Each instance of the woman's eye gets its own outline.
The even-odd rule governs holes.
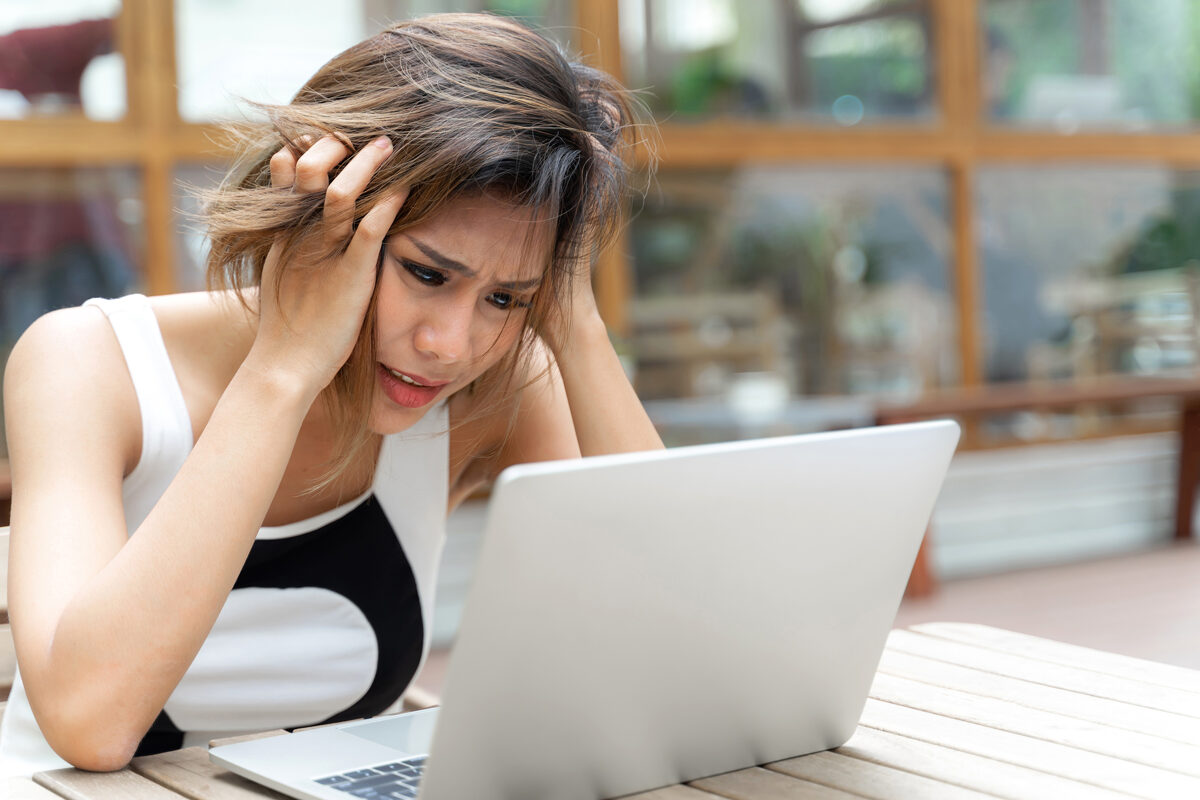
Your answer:
[[[520,299],[506,292],[494,292],[486,297],[491,304],[500,309],[507,310],[514,308],[529,308],[532,304],[528,301]]]
[[[442,273],[434,269],[417,264],[413,262],[406,261],[402,262],[405,269],[419,281],[423,284],[431,286],[442,286],[446,281],[446,276]]]

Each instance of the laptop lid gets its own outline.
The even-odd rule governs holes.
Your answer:
[[[425,800],[612,797],[837,746],[854,730],[960,431],[956,423],[943,421],[517,466],[504,471],[492,496],[484,541],[449,670],[420,796]]]

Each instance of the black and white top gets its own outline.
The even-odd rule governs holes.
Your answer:
[[[445,534],[448,464],[448,419],[444,402],[407,431],[384,438],[372,487],[360,497],[316,517],[286,526],[262,527],[232,591],[206,641],[139,748],[139,755],[203,743],[212,738],[256,730],[296,727],[378,714],[397,700],[419,668],[430,646],[436,573]],[[133,295],[115,301],[89,300],[109,317],[129,367],[142,414],[143,448],[139,463],[122,484],[127,526],[132,535],[165,490],[193,447],[190,418],[147,298]],[[0,729],[0,775],[20,775],[68,765],[51,750],[36,725],[18,673]]]

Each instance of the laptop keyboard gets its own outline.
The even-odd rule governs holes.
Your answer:
[[[316,783],[345,792],[355,797],[364,798],[376,798],[380,800],[397,800],[417,797],[417,788],[426,759],[425,755],[398,762],[394,762],[328,776],[313,779]]]

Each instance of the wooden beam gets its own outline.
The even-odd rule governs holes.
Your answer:
[[[145,264],[145,287],[148,294],[168,293],[176,289],[175,268],[175,231],[173,179],[175,160],[172,144],[178,123],[175,66],[173,4],[154,0],[137,0],[140,6],[145,63],[142,96],[147,105],[145,116],[145,147],[142,165],[146,239]]]
[[[123,64],[126,101],[126,120],[138,120],[142,111],[140,100],[135,85],[138,78],[137,65],[142,62],[137,33],[136,15],[132,13],[128,3],[122,3],[115,25],[114,49],[121,54]]]
[[[1096,133],[1062,135],[1046,131],[1011,131],[967,125],[968,114],[977,115],[977,97],[969,100],[960,95],[941,99],[942,104],[951,103],[958,120],[955,128],[945,123],[906,126],[894,125],[845,129],[831,126],[819,128],[728,120],[696,125],[665,123],[659,126],[661,140],[659,153],[664,167],[717,167],[760,162],[842,160],[878,160],[927,163],[967,158],[980,162],[1058,162],[1148,163],[1186,168],[1200,167],[1200,133],[1148,133],[1138,134]]]
[[[617,0],[576,0],[576,12],[577,26],[581,33],[579,44],[583,55],[589,64],[608,73],[619,81],[623,81],[624,72],[622,62]]]
[[[577,0],[577,25],[582,32],[580,44],[585,59],[592,65],[607,72],[619,81],[623,79],[623,72],[617,3],[613,0]],[[627,309],[633,298],[632,281],[632,266],[627,252],[625,235],[623,231],[615,242],[600,254],[594,273],[594,290],[601,315],[610,329],[621,335],[627,332]]]
[[[982,346],[980,266],[975,233],[974,173],[977,161],[973,146],[980,127],[979,97],[981,84],[978,23],[975,4],[952,0],[935,0],[938,90],[948,152],[953,151],[948,163],[950,225],[953,236],[952,274],[948,278],[956,299],[959,352],[960,381],[970,386],[983,380]],[[967,430],[968,439],[974,431]]]
[[[982,317],[981,270],[975,233],[974,184],[974,164],[966,159],[951,163],[949,170],[951,223],[954,232],[953,255],[953,285],[956,301],[961,383],[968,385],[978,384],[984,380]]]

